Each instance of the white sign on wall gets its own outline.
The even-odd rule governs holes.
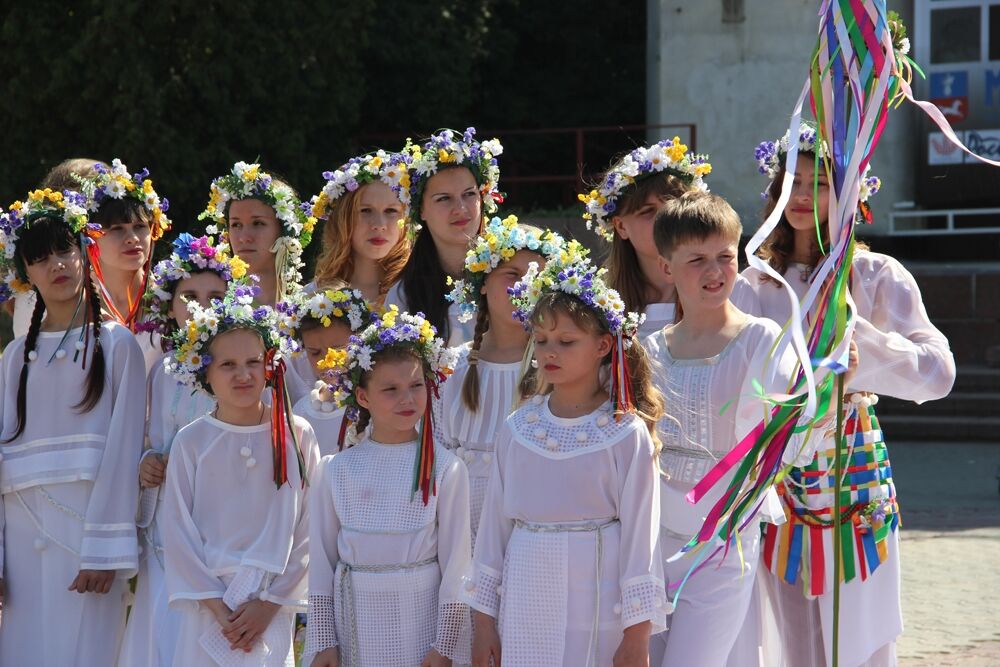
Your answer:
[[[977,160],[967,154],[949,140],[941,132],[933,132],[928,134],[928,165],[973,164],[982,164]],[[955,130],[957,137],[973,152],[985,158],[996,160],[1000,159],[1000,129],[981,129],[977,130]]]

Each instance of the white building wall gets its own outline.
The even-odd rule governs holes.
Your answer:
[[[647,120],[649,124],[691,122],[697,125],[697,151],[710,153],[713,172],[708,178],[710,190],[726,198],[742,216],[747,234],[758,226],[761,206],[760,194],[767,182],[757,171],[752,152],[759,141],[781,137],[788,125],[793,107],[805,81],[818,27],[818,0],[745,0],[742,22],[723,22],[723,0],[647,0],[648,27]],[[871,201],[875,215],[874,225],[859,230],[863,236],[887,234],[889,212],[896,203],[912,200],[920,141],[915,120],[915,110],[905,105],[892,113],[872,162],[873,173],[882,178],[883,190]],[[912,0],[889,3],[912,26]],[[648,139],[657,140],[668,137],[655,135]]]

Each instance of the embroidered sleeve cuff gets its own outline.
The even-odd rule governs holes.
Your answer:
[[[463,577],[462,601],[468,604],[473,609],[496,618],[499,614],[501,586],[502,578],[500,573],[481,564],[475,563],[474,574],[470,577]]]
[[[133,572],[138,568],[138,542],[135,524],[131,523],[109,524],[93,524],[85,523],[80,552],[80,569],[107,570],[122,570]]]
[[[325,650],[338,646],[335,624],[334,605],[334,599],[332,595],[309,595],[305,645],[303,655],[302,665],[310,665],[317,654]]]
[[[471,617],[469,608],[466,604],[458,602],[444,602],[439,605],[439,610],[437,630],[437,637],[432,647],[443,656],[450,659],[455,664],[471,664],[471,650],[472,632]]]
[[[656,634],[666,629],[666,615],[672,612],[672,608],[668,601],[664,582],[652,576],[643,576],[627,580],[622,586],[622,602],[615,606],[616,611],[620,610],[623,628],[627,628],[642,622],[649,621],[652,625],[651,634]]]

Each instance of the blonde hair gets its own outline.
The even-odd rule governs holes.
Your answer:
[[[608,271],[607,278],[607,285],[619,292],[627,311],[643,313],[649,304],[647,293],[651,285],[640,267],[636,251],[631,241],[622,237],[614,230],[609,254],[604,264]],[[674,199],[689,191],[689,186],[681,179],[671,174],[662,172],[645,178],[630,186],[619,196],[616,209],[612,216],[630,215],[640,208],[652,193],[664,200]]]
[[[365,185],[352,192],[348,192],[333,205],[330,215],[323,226],[322,237],[322,247],[317,261],[314,280],[318,288],[325,288],[337,280],[349,282],[354,268],[352,238],[360,211],[360,193]],[[410,246],[406,234],[401,232],[397,242],[385,257],[377,262],[383,274],[379,286],[379,291],[383,296],[396,280],[409,258]]]
[[[654,383],[654,375],[652,363],[644,346],[634,339],[631,345],[625,349],[629,378],[638,417],[643,420],[654,444],[654,458],[658,457],[662,446],[656,430],[657,422],[665,415],[665,404],[663,396]],[[530,319],[533,326],[541,325],[547,317],[553,317],[558,314],[567,316],[581,329],[596,336],[610,334],[607,324],[596,312],[577,297],[560,291],[543,294],[538,301]],[[522,381],[522,390],[524,397],[550,393],[552,388],[544,384],[536,370],[531,376],[530,385],[527,376]],[[612,352],[600,361],[601,365],[610,365]]]

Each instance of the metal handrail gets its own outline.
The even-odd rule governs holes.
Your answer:
[[[985,215],[995,215],[1000,222],[1000,208],[971,208],[967,209],[935,209],[904,211],[894,211],[889,214],[889,236],[928,236],[939,235],[1000,233],[1000,226],[978,227],[955,227],[955,217],[967,217]],[[941,217],[945,218],[946,225],[942,228],[928,229],[897,229],[897,218],[918,218]]]

